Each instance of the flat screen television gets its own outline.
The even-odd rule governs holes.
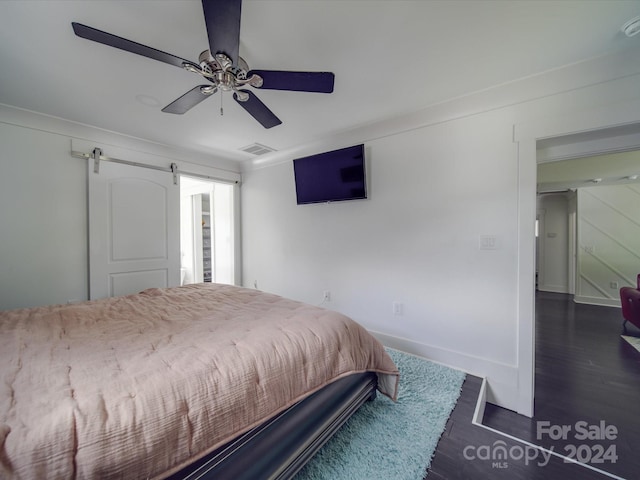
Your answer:
[[[350,200],[367,198],[365,165],[364,144],[354,146],[300,158],[293,160],[297,200],[298,205],[304,204]]]

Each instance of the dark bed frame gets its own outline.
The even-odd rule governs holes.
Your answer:
[[[363,403],[376,397],[377,375],[371,372],[365,372],[342,378],[332,383],[259,426],[251,430],[168,478],[174,480],[202,480],[223,479],[246,480],[283,480],[292,478],[323,445],[348,419]]]

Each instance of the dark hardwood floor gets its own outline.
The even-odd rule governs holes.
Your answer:
[[[451,416],[438,446],[427,476],[428,480],[449,479],[588,479],[622,478],[629,480],[640,479],[640,354],[622,339],[622,320],[619,308],[575,304],[569,295],[538,292],[536,300],[536,350],[535,417],[530,419],[491,404],[486,405],[483,425],[563,455],[582,461],[606,474],[564,460],[489,430],[471,423],[481,382],[480,378],[468,376],[463,386],[462,395]],[[486,457],[500,452],[501,445],[507,449],[506,457],[501,460]],[[629,325],[626,334],[640,337],[640,331]]]

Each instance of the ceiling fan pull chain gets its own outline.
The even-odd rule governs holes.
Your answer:
[[[224,94],[221,90],[220,95],[220,100],[221,98],[220,105],[220,116],[223,116],[223,96]]]

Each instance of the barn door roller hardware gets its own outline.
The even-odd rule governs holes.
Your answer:
[[[178,186],[180,174],[192,177],[199,178],[237,185],[240,181],[225,179],[203,174],[188,172],[179,172],[177,163],[172,162],[169,167],[165,167],[137,162],[110,157],[103,155],[101,148],[95,147],[90,154],[78,151],[71,151],[71,156],[83,159],[93,159],[94,163],[93,170],[95,174],[99,174],[100,162],[105,161],[156,170],[171,173],[173,176],[173,184]]]

